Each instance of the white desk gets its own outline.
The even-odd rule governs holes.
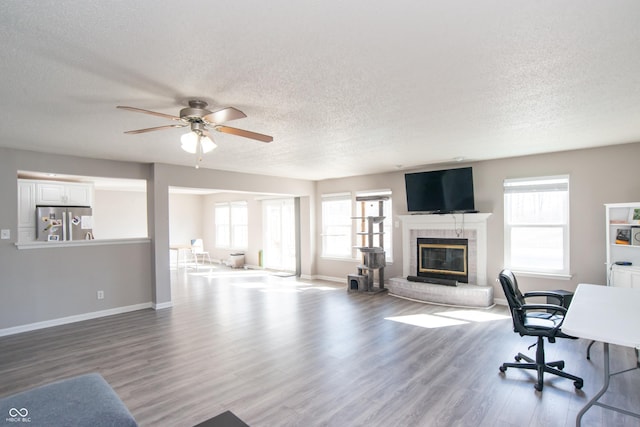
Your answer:
[[[580,426],[581,418],[588,409],[595,405],[639,418],[640,414],[635,413],[598,402],[609,386],[610,377],[636,368],[636,367],[612,374],[610,374],[609,359],[609,344],[613,344],[636,348],[640,346],[640,289],[614,287],[585,284],[579,284],[574,295],[562,325],[562,332],[576,337],[604,342],[604,386],[578,414],[576,420],[576,426]]]

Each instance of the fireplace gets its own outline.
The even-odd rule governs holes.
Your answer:
[[[493,305],[493,294],[494,288],[487,278],[487,221],[491,214],[477,213],[475,214],[428,215],[407,215],[398,217],[402,220],[403,264],[403,277],[390,278],[388,286],[390,295],[417,301],[456,306],[488,308]],[[409,280],[409,276],[419,273],[419,239],[446,239],[449,243],[444,245],[456,245],[455,239],[467,240],[466,251],[466,268],[460,268],[458,262],[452,262],[452,268],[446,268],[456,272],[466,269],[467,279],[464,283],[457,275],[454,282],[455,286],[441,286],[440,281],[450,282],[450,279],[437,279],[417,277],[416,281]],[[426,270],[442,270],[434,265],[428,263]],[[443,249],[453,249],[455,254],[464,249],[446,247]],[[445,258],[448,251],[444,250]]]
[[[464,283],[468,283],[468,239],[436,238],[417,238],[417,276],[426,279],[441,279]]]

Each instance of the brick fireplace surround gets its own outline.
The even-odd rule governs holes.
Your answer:
[[[487,242],[487,220],[491,214],[476,213],[476,214],[410,215],[400,216],[402,223],[403,261],[403,277],[390,279],[388,285],[390,295],[401,297],[424,302],[458,306],[486,308],[493,306],[493,286],[488,285],[486,252]],[[418,237],[441,238],[463,238],[468,239],[468,256],[469,284],[461,283],[454,287],[420,282],[411,282],[405,279],[410,275],[417,275],[417,241]]]

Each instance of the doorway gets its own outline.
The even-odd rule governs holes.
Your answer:
[[[263,252],[263,266],[268,269],[279,270],[290,272],[297,272],[296,241],[296,224],[295,203],[293,198],[279,199],[264,200],[262,204],[263,208],[263,241],[264,245]]]

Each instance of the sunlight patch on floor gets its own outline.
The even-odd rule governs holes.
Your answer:
[[[413,315],[390,317],[384,318],[387,320],[428,328],[435,328],[465,324],[470,322],[426,314],[417,314]]]
[[[252,289],[260,289],[265,288],[269,285],[268,284],[264,282],[243,282],[245,283],[241,283],[233,284],[233,286],[241,288]]]
[[[473,322],[483,322],[508,319],[512,317],[498,314],[475,310],[458,310],[456,311],[448,311],[431,314],[418,314],[385,318],[385,320],[389,320],[426,328],[434,328],[467,324]]]
[[[304,291],[300,289],[290,288],[264,288],[266,289],[261,289],[260,292],[269,293],[300,293]]]
[[[223,269],[215,272],[216,268],[202,267],[201,271],[191,271],[187,273],[191,276],[221,277],[265,277],[266,273],[259,271],[244,270],[238,271],[231,271]]]
[[[258,289],[262,292],[277,293],[299,293],[305,291],[315,290],[322,291],[334,291],[338,289],[326,286],[315,286],[309,283],[304,283],[292,281],[255,281],[253,282],[232,283],[231,286],[248,289]]]
[[[312,290],[331,291],[335,291],[340,290],[334,287],[324,286],[317,286],[309,285],[312,286],[308,288],[308,290]]]
[[[474,310],[460,310],[456,311],[452,311],[436,313],[435,314],[439,316],[443,316],[452,318],[474,322],[483,322],[490,321],[507,319],[511,319],[510,316]]]

